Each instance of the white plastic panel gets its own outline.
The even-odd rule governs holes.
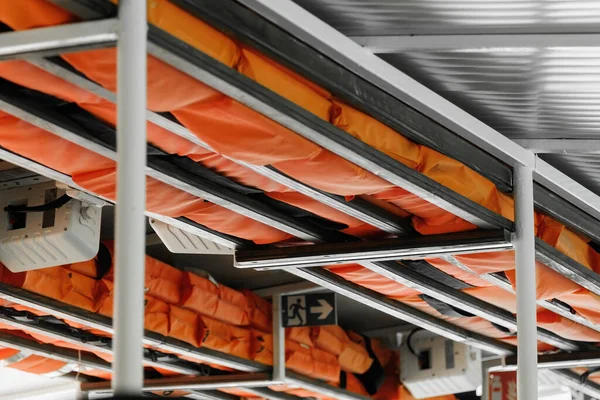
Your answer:
[[[227,247],[205,239],[155,219],[151,218],[149,223],[160,238],[169,251],[173,253],[196,254],[227,255],[233,255],[234,251]]]

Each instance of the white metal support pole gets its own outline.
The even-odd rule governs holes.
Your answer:
[[[145,175],[146,159],[146,65],[147,30],[146,2],[135,0],[121,0],[119,6],[118,68],[117,95],[118,116],[117,123],[117,200],[115,220],[116,232],[116,247],[114,339],[114,362],[112,387],[118,395],[140,395],[143,387],[143,350],[142,346],[144,313],[145,221],[146,179]]]
[[[519,399],[537,399],[537,356],[536,285],[535,245],[533,191],[533,168],[529,166],[516,166],[514,170],[515,216],[515,222],[516,230],[514,239],[515,243],[516,273],[517,310],[518,366],[517,379]]]
[[[282,297],[280,293],[275,293],[272,298],[273,308],[273,375],[272,379],[275,384],[284,384],[286,379],[285,360],[285,331],[283,327],[282,310]]]

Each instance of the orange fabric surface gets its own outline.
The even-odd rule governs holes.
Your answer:
[[[0,20],[7,25],[16,30],[30,29],[71,22],[75,22],[76,18],[66,11],[58,6],[44,0],[32,0],[16,2],[12,0],[0,0]]]
[[[271,332],[273,324],[272,317],[272,307],[271,303],[249,290],[242,290],[246,300],[246,311],[250,319],[250,324],[252,328],[264,332]]]
[[[572,307],[576,312],[592,322],[596,323],[600,323],[600,298],[595,294],[584,288],[580,288],[580,289],[572,293],[560,296],[560,300]]]
[[[348,226],[348,228],[342,231],[350,234],[354,233],[357,236],[365,237],[370,236],[381,235],[382,231],[357,219],[323,204],[309,197],[297,192],[286,192],[284,193],[266,193],[269,197],[311,212],[322,217]]]
[[[169,305],[160,300],[154,298],[150,296],[145,296],[144,307],[144,328],[151,331],[158,333],[165,336],[169,335],[169,317],[170,313],[169,309]],[[114,294],[111,292],[98,302],[98,314],[112,318],[114,314]]]
[[[233,325],[244,326],[249,325],[250,320],[246,311],[246,298],[242,293],[229,288],[223,285],[218,285],[205,278],[192,273],[184,273],[182,283],[182,287],[181,306],[194,311],[202,315],[208,316]]]
[[[3,282],[49,297],[53,299],[67,303],[92,312],[96,310],[95,300],[99,290],[98,281],[60,266],[19,273],[12,273],[6,269],[2,278]]]
[[[286,233],[219,206],[209,203],[204,203],[201,209],[185,215],[185,216],[198,223],[221,232],[249,240],[253,241],[257,244],[268,244],[283,241],[293,237]]]
[[[476,275],[466,271],[444,260],[440,259],[426,259],[427,262],[435,267],[440,270],[470,285],[478,287],[489,287],[494,285]]]
[[[329,121],[332,104],[328,99],[329,95],[326,91],[322,89],[282,66],[270,60],[253,50],[246,48],[242,48],[242,57],[237,68],[239,72],[282,96],[324,120]]]
[[[251,359],[252,347],[252,335],[250,330],[245,328],[232,326],[208,317],[203,316],[201,319],[205,327],[204,335],[201,342],[202,346],[246,359]]]
[[[300,137],[293,132],[243,105],[227,97],[221,95],[210,101],[202,101],[172,111],[178,120],[218,153],[235,159],[257,165],[267,165],[290,160],[305,159],[321,151],[318,146]],[[225,136],[229,140],[222,140]]]
[[[204,325],[198,314],[192,311],[171,305],[169,308],[169,329],[168,336],[178,339],[197,347],[201,347],[201,341],[206,333]]]
[[[100,169],[114,167],[114,162],[89,150],[64,140],[59,137],[12,116],[0,111],[0,146],[33,160],[43,160],[43,165],[70,175],[83,174]],[[30,145],[35,142],[35,146]]]
[[[10,368],[12,368],[31,373],[36,374],[44,374],[56,371],[64,367],[67,363],[60,361],[43,357],[36,355],[31,355],[26,358],[22,360],[15,363],[10,364]]]
[[[148,21],[155,26],[168,32],[175,37],[185,42],[191,46],[216,59],[228,66],[233,67],[239,63],[240,51],[237,45],[225,35],[166,0],[147,0]]]
[[[366,143],[391,157],[412,169],[416,169],[421,163],[421,150],[419,146],[385,125],[371,117],[357,110],[338,101],[334,101],[335,108],[331,120],[332,124],[342,129],[354,137]]]
[[[169,304],[179,304],[180,300],[180,288],[184,274],[183,272],[150,256],[145,256],[145,293],[150,296]],[[104,277],[103,280],[113,283],[115,276],[114,263]],[[104,242],[111,254],[112,259],[114,260],[114,243],[110,242]]]
[[[338,265],[325,267],[329,270],[347,280],[369,288],[392,298],[401,298],[419,293],[416,290],[403,286],[368,269],[356,264],[352,264],[350,265]]]

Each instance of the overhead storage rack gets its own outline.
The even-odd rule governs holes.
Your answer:
[[[481,279],[502,289],[506,294],[513,293],[511,279],[504,273],[475,271],[460,255],[484,252],[515,250],[526,258],[529,243],[537,261],[591,294],[600,295],[600,275],[539,237],[533,238],[533,208],[600,244],[600,220],[556,194],[541,182],[533,183],[533,166],[511,166],[403,102],[400,98],[368,80],[246,6],[247,1],[221,0],[217,8],[211,0],[172,0],[167,3],[204,22],[306,79],[424,148],[432,149],[480,174],[504,193],[516,192],[516,221],[484,206],[322,118],[152,23],[148,31],[148,54],[274,122],[336,156],[480,230],[420,236],[407,217],[372,199],[334,194],[301,181],[272,165],[260,165],[225,154],[223,159],[387,234],[388,238],[375,240],[314,223],[317,211],[305,210],[304,218],[289,213],[283,202],[264,196],[263,191],[241,184],[186,156],[169,154],[156,143],[148,143],[146,176],[195,198],[203,199],[268,228],[285,238],[293,237],[299,247],[258,246],[250,240],[206,226],[186,215],[167,216],[148,210],[146,215],[236,250],[237,264],[254,268],[281,268],[302,278],[451,339],[464,342],[501,355],[513,355],[517,349],[511,344],[467,329],[349,280],[322,266],[357,262],[365,269],[417,292],[421,300],[428,298],[459,311],[462,316],[477,316],[503,329],[510,338],[520,327],[535,329],[521,335],[533,343],[530,350],[536,352],[536,340],[574,355],[559,361],[580,360],[583,351],[587,365],[594,365],[594,346],[527,323],[535,320],[535,303],[518,311],[534,313],[518,320],[512,312],[472,293],[468,279]],[[117,6],[108,0],[53,0],[55,4],[85,21],[0,34],[0,58],[7,60],[21,58],[45,72],[114,104],[117,96],[57,55],[113,47],[118,35]],[[282,382],[271,369],[253,361],[202,348],[146,331],[142,340],[156,352],[143,355],[145,364],[184,374],[202,375],[201,363],[210,363],[246,373],[148,382],[144,390],[184,388],[208,398],[228,398],[220,393],[202,393],[236,383],[265,398],[287,398],[291,396],[263,388],[282,383],[338,399],[363,399],[360,395],[284,370]],[[117,160],[116,132],[111,123],[75,108],[59,111],[51,106],[57,97],[4,78],[0,81],[0,110],[107,160]],[[0,282],[0,298],[107,334],[113,334],[111,319]],[[85,343],[70,330],[36,320],[34,315],[16,318],[18,311],[6,306],[0,309],[1,322],[82,346],[89,350],[112,354],[112,348],[98,337]],[[0,140],[0,158],[112,203],[114,197],[94,190],[90,185],[5,146]],[[147,110],[146,120],[181,140],[217,155],[221,152],[183,124],[170,112]],[[535,299],[538,304],[579,329],[599,333],[600,326],[560,299]],[[3,338],[4,342],[74,362],[73,353],[53,347]],[[434,260],[439,258],[466,274],[462,280],[436,267]],[[97,369],[110,370],[107,363],[89,359],[85,362]],[[563,371],[558,374],[580,387],[576,374]],[[89,383],[89,390],[107,390],[106,384]],[[592,382],[585,384],[600,396],[600,389]],[[552,367],[572,368],[570,364],[557,364]],[[523,214],[527,229],[519,228]],[[533,258],[528,272],[534,274]],[[281,328],[273,334],[283,336]]]

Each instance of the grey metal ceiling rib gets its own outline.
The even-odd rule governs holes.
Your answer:
[[[379,0],[375,1],[361,0],[294,0],[294,1],[348,36],[425,34],[448,33],[458,34],[487,33],[527,33],[532,31],[553,33],[568,32],[597,32],[600,21],[600,4],[594,0],[573,1],[569,0],[512,0],[508,1],[498,0],[455,1],[437,0]]]

